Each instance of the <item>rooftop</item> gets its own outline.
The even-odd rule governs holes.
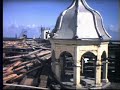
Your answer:
[[[73,3],[65,10],[61,13],[57,20],[56,25],[53,31],[52,30],[53,36],[52,34],[51,38],[58,39],[87,39],[87,40],[91,39],[94,40],[92,39],[103,40],[110,40],[111,38],[111,37],[106,31],[103,24],[103,20],[99,12],[89,7],[85,0],[73,0]]]

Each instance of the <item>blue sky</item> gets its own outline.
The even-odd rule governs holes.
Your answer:
[[[29,37],[33,37],[33,33],[31,32],[34,32],[34,34],[37,38],[39,35],[39,30],[41,25],[47,27],[54,28],[54,26],[56,22],[57,18],[61,12],[67,8],[67,7],[71,5],[72,1],[73,0],[3,0],[3,36],[7,36],[11,37],[19,34],[21,29],[29,29],[28,33],[30,34]],[[108,32],[112,34],[113,34],[114,31],[114,34],[119,33],[119,35],[118,36],[120,36],[120,32],[118,32],[119,24],[118,20],[119,12],[118,14],[119,9],[118,0],[86,0],[89,6],[96,10],[100,12],[103,18],[104,24],[107,30],[109,28]],[[120,37],[117,37],[116,36],[116,35],[113,36],[115,36],[115,39]],[[19,31],[18,29],[19,27]]]

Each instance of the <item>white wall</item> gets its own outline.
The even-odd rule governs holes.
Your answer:
[[[41,30],[41,38],[44,39],[48,39],[50,37],[49,34],[46,33],[51,31],[49,30],[44,29],[46,30]]]

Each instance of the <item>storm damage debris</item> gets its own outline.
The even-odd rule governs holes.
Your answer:
[[[41,44],[40,45],[37,43],[33,45],[28,43],[28,41],[23,42],[21,41],[2,41],[4,42],[3,45],[3,85],[4,85],[3,89],[12,89],[10,88],[18,89],[16,88],[23,89],[48,89],[47,86],[47,80],[48,76],[44,74],[45,66],[50,60],[51,56],[51,49]],[[20,46],[20,47],[17,46],[21,45]],[[44,80],[44,84],[43,82]]]

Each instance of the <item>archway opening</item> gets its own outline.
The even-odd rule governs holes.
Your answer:
[[[71,54],[69,52],[65,51],[61,53],[60,57],[60,61],[61,75],[61,81],[66,82],[73,82],[73,58]]]
[[[103,64],[105,60],[106,62],[106,52],[104,50],[101,56],[101,60],[102,64],[101,69],[101,80],[103,77],[103,68],[104,70]]]
[[[95,76],[95,65],[97,58],[92,52],[87,52],[83,54],[81,60],[81,76],[83,76],[85,78],[94,78]]]

